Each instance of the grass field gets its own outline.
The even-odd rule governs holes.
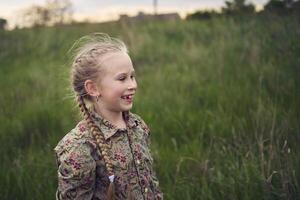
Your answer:
[[[252,17],[237,20],[219,18],[205,21],[153,22],[127,25],[118,23],[102,24],[85,24],[60,27],[41,28],[0,32],[0,81],[1,85],[0,108],[0,150],[1,154],[0,171],[0,192],[2,200],[54,200],[57,183],[56,167],[53,149],[59,140],[71,129],[75,126],[80,116],[71,96],[68,79],[70,54],[66,53],[78,37],[94,32],[105,32],[113,36],[123,39],[128,46],[136,70],[139,87],[132,112],[139,113],[151,128],[151,148],[155,163],[155,167],[165,199],[188,200],[237,199],[241,200],[260,199],[300,199],[300,158],[299,154],[300,126],[300,20],[294,17]]]

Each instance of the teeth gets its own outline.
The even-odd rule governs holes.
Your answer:
[[[122,97],[124,99],[131,99],[132,97],[132,95],[127,95]]]

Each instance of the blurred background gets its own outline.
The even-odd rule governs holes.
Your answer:
[[[160,0],[138,1],[50,0],[46,1],[22,0],[0,1],[0,81],[1,85],[0,106],[0,150],[1,154],[0,171],[0,192],[2,200],[46,200],[54,199],[57,186],[57,169],[53,149],[61,138],[77,124],[81,117],[72,97],[69,81],[71,54],[69,50],[74,42],[80,37],[93,32],[104,32],[121,39],[127,44],[136,70],[139,87],[132,112],[141,115],[151,129],[151,149],[155,162],[155,167],[165,199],[207,200],[222,199],[300,199],[300,159],[299,155],[300,126],[300,1],[292,0],[258,0],[254,1],[236,0],[216,0],[206,1],[186,0],[164,1]]]

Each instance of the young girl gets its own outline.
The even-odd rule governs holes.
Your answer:
[[[133,103],[133,99],[137,89],[137,83],[135,79],[135,72],[126,47],[122,41],[112,38],[105,34],[95,34],[80,40],[82,44],[78,49],[72,65],[71,81],[79,107],[84,117],[58,144],[55,148],[58,168],[58,188],[56,194],[56,200],[74,199],[80,200],[130,199],[135,200],[145,200],[164,199],[159,187],[159,183],[152,166],[153,160],[149,148],[150,143],[149,134],[149,128],[139,116],[130,112]]]

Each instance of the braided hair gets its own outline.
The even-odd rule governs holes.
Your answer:
[[[114,177],[113,166],[110,158],[108,152],[109,147],[107,143],[105,143],[104,135],[96,125],[92,118],[86,103],[87,102],[93,104],[93,97],[88,94],[84,86],[85,80],[91,80],[97,82],[101,73],[101,63],[99,59],[104,55],[111,52],[121,52],[128,53],[127,49],[124,43],[118,39],[112,38],[106,34],[100,33],[95,33],[91,35],[85,36],[80,39],[74,44],[72,48],[76,46],[76,50],[74,60],[72,64],[71,77],[72,87],[74,91],[78,105],[83,116],[99,148],[107,169],[110,182],[107,193],[107,200],[114,200]]]

